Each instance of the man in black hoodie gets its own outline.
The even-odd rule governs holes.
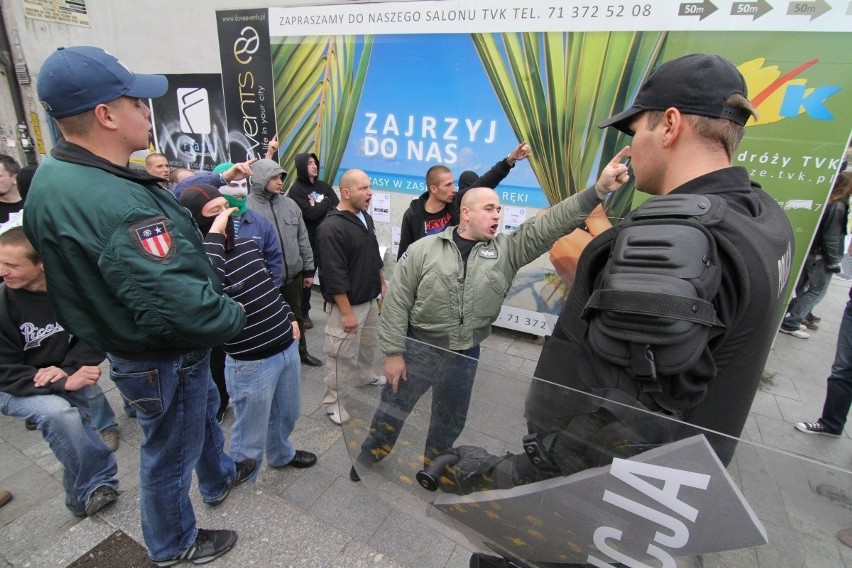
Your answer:
[[[459,203],[464,192],[471,187],[485,187],[493,189],[507,176],[517,161],[526,159],[530,153],[529,145],[522,142],[518,147],[497,163],[482,177],[472,171],[464,171],[459,178],[458,193],[453,182],[452,172],[446,166],[438,165],[430,167],[426,174],[427,191],[411,202],[403,217],[401,228],[397,259],[399,260],[413,242],[425,236],[439,233],[448,226],[459,225]]]
[[[302,212],[314,258],[314,265],[319,267],[319,249],[317,245],[317,228],[328,212],[337,207],[339,199],[330,185],[324,181],[318,178],[320,164],[318,156],[313,153],[302,153],[295,156],[295,167],[297,179],[289,190],[288,195],[299,207]],[[302,308],[302,317],[305,329],[314,327],[309,317],[311,288],[303,289]]]

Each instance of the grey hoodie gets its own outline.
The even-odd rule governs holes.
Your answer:
[[[314,272],[314,262],[307,231],[300,209],[293,200],[282,194],[268,193],[265,189],[268,182],[276,176],[286,172],[277,162],[267,159],[260,159],[251,166],[252,172],[249,185],[248,208],[265,218],[275,227],[284,258],[282,273],[282,279],[284,286],[297,277],[312,277]]]

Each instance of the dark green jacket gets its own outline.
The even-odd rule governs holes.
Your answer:
[[[129,358],[140,359],[167,358],[192,349],[220,345],[240,332],[245,323],[244,311],[236,302],[221,293],[221,285],[203,249],[200,233],[188,212],[147,173],[115,165],[78,146],[63,140],[36,172],[25,206],[24,231],[43,259],[51,304],[62,327],[94,347]]]

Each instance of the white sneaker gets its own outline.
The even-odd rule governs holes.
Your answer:
[[[370,381],[365,384],[365,386],[385,386],[387,383],[387,378],[381,375],[376,375]]]
[[[341,409],[342,410],[334,409],[336,410],[327,411],[327,415],[330,421],[337,425],[341,425],[349,421],[350,417],[346,411]]]
[[[802,339],[806,339],[810,337],[810,334],[800,329],[794,330],[786,330],[780,327],[779,331],[786,334]]]

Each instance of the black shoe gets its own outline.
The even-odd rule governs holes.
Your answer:
[[[314,367],[318,367],[323,365],[323,362],[319,359],[313,356],[308,353],[301,354],[301,362],[306,365]]]
[[[229,530],[212,530],[198,529],[196,540],[190,547],[172,559],[160,561],[151,561],[151,566],[162,567],[171,566],[183,562],[190,562],[194,564],[201,564],[210,562],[228,552],[234,545],[237,539],[237,532]]]
[[[222,497],[215,501],[206,502],[209,506],[214,507],[221,505],[228,496],[231,489],[246,481],[254,474],[257,469],[257,464],[255,460],[249,458],[235,463],[236,467],[235,475],[231,482],[227,487]]]
[[[103,485],[96,488],[90,495],[85,507],[85,512],[87,516],[91,516],[113,502],[118,496],[118,491],[111,486]]]
[[[304,316],[302,319],[303,326],[304,330],[311,329],[315,326],[314,325],[312,321],[308,316]]]
[[[361,480],[360,476],[358,474],[354,466],[352,466],[349,475],[351,481],[356,482],[360,482]]]
[[[26,418],[25,423],[25,428],[30,431],[36,430],[38,425],[37,422]]]
[[[841,436],[842,432],[835,433],[828,431],[824,424],[818,420],[815,422],[798,422],[793,426],[799,431],[807,434],[822,435],[837,438]]]
[[[286,467],[291,467],[299,469],[304,469],[309,468],[315,465],[317,461],[317,456],[310,452],[300,450],[296,450],[295,454],[291,461],[282,466],[270,466],[274,469],[280,469]]]

